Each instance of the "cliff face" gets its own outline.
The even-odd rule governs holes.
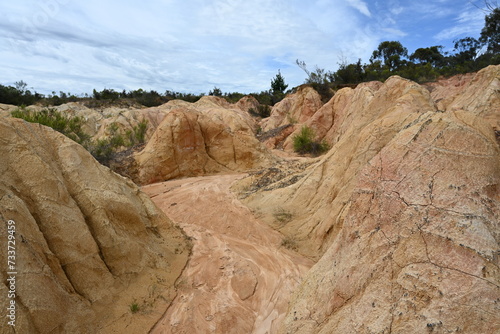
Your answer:
[[[263,120],[262,125],[262,131],[268,131],[290,123],[303,123],[309,119],[323,104],[321,100],[321,96],[312,88],[307,86],[300,86],[294,94],[290,94],[274,106],[273,106],[270,117]]]
[[[500,209],[500,151],[493,133],[485,122],[466,112],[457,112],[449,115],[430,112],[398,134],[360,170],[347,204],[348,208],[332,244],[307,276],[295,298],[285,323],[286,332],[307,333],[373,333],[380,332],[415,333],[434,328],[439,332],[455,331],[492,333],[499,329],[498,306],[500,275],[498,268],[498,257]]]
[[[135,156],[137,175],[136,179],[139,183],[146,184],[180,177],[206,175],[218,173],[244,171],[263,166],[269,162],[270,155],[255,137],[254,131],[255,123],[246,110],[239,109],[248,107],[248,103],[242,103],[236,106],[231,105],[221,98],[211,97],[204,97],[199,101],[193,104],[185,103],[171,110],[156,130],[145,148]]]
[[[137,322],[150,328],[161,314],[158,308],[166,307],[164,299],[172,298],[172,286],[187,261],[189,248],[184,236],[136,185],[97,163],[82,147],[49,128],[15,119],[5,118],[0,122],[0,172],[0,211],[3,245],[7,237],[7,220],[14,220],[16,228],[15,241],[17,281],[17,313],[16,332],[34,333],[81,332],[112,332],[130,325],[130,305],[135,299],[138,304],[149,303],[152,314]],[[7,295],[6,272],[2,271],[1,294]],[[7,246],[0,250],[2,258],[6,258]],[[8,301],[2,297],[2,308],[6,309]],[[8,329],[2,323],[2,332],[9,333]],[[147,292],[155,286],[153,295]]]
[[[279,230],[300,244],[299,251],[319,259],[292,298],[288,314],[281,329],[282,333],[362,333],[479,332],[490,333],[500,330],[499,308],[500,278],[498,250],[500,241],[500,149],[497,134],[500,117],[499,66],[491,66],[476,74],[444,100],[436,87],[432,92],[413,82],[393,76],[383,84],[363,84],[354,89],[347,88],[340,91],[306,122],[331,143],[331,150],[308,169],[302,179],[287,187],[277,186],[275,190],[257,192],[245,200],[253,209],[266,211],[269,207],[283,207],[296,217]]]

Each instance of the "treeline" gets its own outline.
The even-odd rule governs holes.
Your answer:
[[[475,72],[489,65],[500,65],[500,8],[488,6],[489,12],[485,17],[485,26],[481,31],[480,38],[467,37],[455,40],[453,53],[443,52],[444,47],[440,45],[420,48],[409,54],[407,48],[397,41],[385,41],[379,44],[378,48],[373,51],[368,63],[362,63],[361,58],[355,63],[342,62],[336,72],[329,71],[316,67],[314,71],[309,71],[304,61],[296,60],[297,65],[305,71],[307,75],[306,84],[311,84],[323,95],[328,93],[331,89],[373,80],[383,81],[395,74],[419,82],[431,81],[441,76],[450,76],[463,73]]]
[[[168,89],[165,93],[161,94],[153,90],[148,91],[141,89],[130,91],[124,90],[120,92],[115,90],[106,88],[101,91],[93,90],[92,95],[86,94],[78,96],[74,94],[68,93],[62,91],[58,93],[53,92],[47,96],[27,89],[27,83],[20,81],[13,86],[0,85],[0,103],[18,105],[16,106],[39,104],[45,106],[57,106],[65,103],[74,102],[83,102],[89,107],[96,107],[120,104],[129,104],[127,105],[137,104],[148,107],[157,106],[174,99],[179,99],[194,102],[200,99],[204,94],[196,95],[170,91]]]
[[[178,99],[190,102],[195,102],[205,95],[204,93],[200,94],[184,93],[168,90],[163,93],[152,90],[148,91],[141,89],[130,91],[118,91],[106,88],[100,91],[94,89],[91,95],[87,94],[78,96],[72,93],[60,92],[59,93],[53,92],[47,96],[27,89],[27,83],[20,81],[13,86],[0,85],[0,103],[21,106],[26,106],[36,104],[44,106],[56,106],[71,102],[81,102],[90,108],[94,108],[110,106],[114,105],[125,106],[139,105],[147,107],[159,106],[172,100]],[[207,95],[218,96],[223,98],[233,104],[246,95],[253,95],[261,104],[272,105],[280,100],[284,97],[284,91],[269,90],[250,94],[244,94],[236,92],[228,93],[223,93],[220,88],[214,87],[214,89],[209,91]],[[276,76],[283,80],[280,73]]]

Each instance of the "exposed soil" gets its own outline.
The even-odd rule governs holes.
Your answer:
[[[310,260],[288,249],[289,240],[285,240],[281,234],[260,221],[248,208],[244,206],[230,190],[231,184],[247,175],[239,174],[180,179],[146,186],[142,188],[163,211],[193,239],[193,249],[190,261],[177,283],[178,295],[163,317],[153,329],[152,333],[275,333],[286,313],[291,293],[300,282],[302,277],[314,263]]]

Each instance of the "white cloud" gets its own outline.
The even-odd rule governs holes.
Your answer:
[[[368,10],[368,6],[365,1],[359,0],[347,0],[347,1],[352,7],[356,9],[363,14],[369,17],[371,17],[371,13],[369,9]]]
[[[22,79],[42,93],[61,90],[81,93],[103,88],[173,90],[188,92],[206,92],[216,86],[225,91],[251,92],[269,89],[271,80],[280,69],[290,87],[301,84],[306,76],[295,64],[296,59],[304,60],[312,69],[315,65],[333,71],[342,57],[353,63],[359,58],[366,62],[380,41],[398,38],[407,39],[422,32],[429,24],[419,25],[417,18],[444,17],[443,12],[452,7],[456,18],[452,25],[440,26],[441,36],[452,36],[460,26],[468,26],[471,30],[476,19],[457,14],[452,0],[408,2],[396,0],[381,1],[367,0],[318,0],[307,2],[300,0],[186,0],[152,0],[146,4],[133,0],[86,1],[58,0],[25,0],[21,3],[4,1],[0,6],[0,64],[2,68],[2,84],[11,84]],[[436,31],[426,37],[437,35]]]
[[[474,37],[478,37],[482,28],[484,25],[484,13],[470,5],[464,9],[456,15],[453,25],[447,28],[442,30],[434,36],[438,40],[449,40],[467,36]]]

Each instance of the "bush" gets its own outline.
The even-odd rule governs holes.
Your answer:
[[[256,111],[254,108],[250,108],[248,111],[250,114],[255,116],[265,118],[269,117],[271,112],[271,108],[267,105],[259,105]]]
[[[302,126],[300,134],[293,136],[293,145],[294,151],[300,154],[310,154],[314,156],[318,156],[328,151],[330,146],[324,141],[320,142],[314,140],[315,135],[313,129],[307,126]]]
[[[94,141],[89,145],[86,148],[92,155],[96,160],[102,164],[107,165],[113,156],[115,147],[111,143],[110,139],[99,139]]]
[[[11,113],[12,117],[20,118],[32,123],[38,123],[50,127],[77,142],[83,145],[87,143],[90,138],[90,136],[83,132],[82,128],[83,122],[83,118],[74,116],[74,117],[69,116],[62,113],[53,108],[45,108],[38,112],[32,111],[24,107],[20,107]]]
[[[129,305],[129,310],[130,308],[131,313],[136,313],[138,312],[140,308],[137,302],[134,301],[134,302]]]
[[[38,123],[49,127],[61,133],[80,144],[92,154],[96,160],[103,164],[107,165],[112,158],[118,148],[125,146],[131,146],[144,143],[147,126],[147,120],[143,120],[131,130],[127,131],[125,137],[121,134],[117,123],[110,124],[109,129],[110,135],[108,138],[92,141],[90,136],[82,131],[83,122],[83,118],[75,116],[69,116],[62,113],[53,108],[45,108],[38,112],[32,111],[24,107],[14,110],[11,114],[13,117],[20,118],[32,123]]]
[[[147,129],[147,124],[148,124],[147,120],[142,120],[138,125],[133,128],[134,135],[137,142],[137,143],[141,144],[145,142],[145,136]]]
[[[289,236],[282,239],[281,246],[293,251],[297,251],[298,249],[298,245],[296,241]]]
[[[273,214],[274,218],[279,222],[281,223],[285,223],[291,221],[293,217],[292,213],[282,208],[278,208]]]

